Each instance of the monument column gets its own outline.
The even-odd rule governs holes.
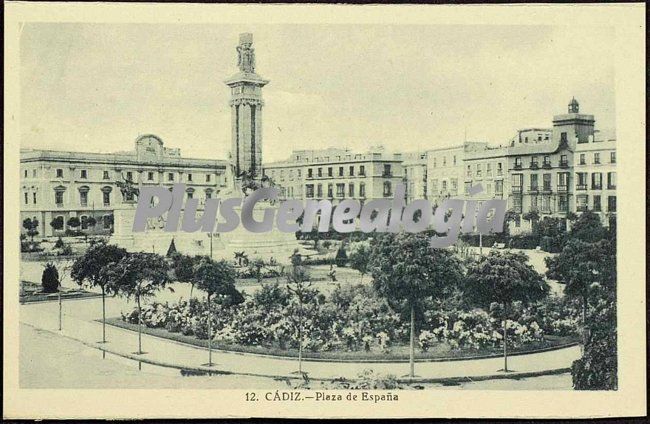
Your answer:
[[[255,72],[255,53],[252,47],[253,37],[251,33],[242,33],[239,39],[239,44],[236,49],[238,53],[238,64],[239,72],[224,82],[231,88],[231,109],[232,149],[231,156],[237,178],[244,172],[248,172],[255,178],[261,178],[262,156],[262,118],[261,109],[263,105],[262,89],[269,81],[264,79]]]

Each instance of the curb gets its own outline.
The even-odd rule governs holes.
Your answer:
[[[52,330],[40,328],[28,323],[22,322],[20,323],[38,330],[43,331],[76,341],[86,346],[124,358],[147,364],[168,368],[177,369],[181,371],[191,371],[213,375],[236,375],[269,378],[277,380],[287,380],[302,379],[303,377],[295,375],[285,375],[265,374],[245,372],[236,372],[218,369],[205,366],[189,366],[183,365],[151,359],[135,354],[123,353],[105,347],[98,343],[92,343],[70,336],[62,334]],[[493,374],[474,376],[443,377],[437,378],[399,378],[395,380],[400,383],[440,383],[438,384],[469,382],[502,379],[512,379],[517,380],[523,378],[527,378],[548,375],[555,375],[570,372],[570,367],[530,372],[513,372],[506,374]],[[308,377],[313,381],[341,381],[342,377]],[[360,380],[357,378],[345,378],[344,381],[354,382]],[[308,376],[308,372],[303,374]]]
[[[322,362],[345,363],[366,363],[370,364],[377,363],[409,363],[409,359],[395,359],[391,360],[381,359],[367,359],[313,358],[303,357],[303,362]],[[414,363],[426,363],[447,362],[501,358],[504,356],[500,353],[490,354],[475,356],[432,358],[415,358]],[[279,355],[249,352],[212,347],[213,352],[219,352],[258,357],[292,360],[297,360],[298,356]],[[509,357],[548,352],[567,348],[580,345],[580,342],[572,342],[533,350],[508,353]],[[182,345],[208,351],[206,346],[199,345],[157,335],[146,331],[145,326],[142,333],[155,338]],[[107,320],[106,325],[135,333],[137,331],[125,326],[121,326]],[[101,320],[95,320],[95,322],[101,323]]]

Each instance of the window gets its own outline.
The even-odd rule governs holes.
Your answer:
[[[522,197],[518,196],[514,196],[512,199],[513,201],[513,208],[516,213],[521,213],[522,211]]]
[[[38,170],[34,169],[32,171],[32,177],[35,178],[37,177],[37,171]]]
[[[317,173],[318,177],[322,177],[322,168],[319,167],[317,170]],[[332,176],[332,167],[328,168],[328,176]]]
[[[495,181],[495,193],[498,194],[502,194],[503,192],[503,181],[499,180]]]
[[[102,219],[104,229],[110,229],[112,220],[111,215],[104,215]]]
[[[361,165],[359,169],[359,175],[361,176],[365,176],[365,166],[363,165]]]
[[[457,158],[455,154],[453,157],[453,165],[456,165],[457,163]]]
[[[308,178],[312,178],[313,176],[313,170],[312,168],[308,168],[307,172],[308,171],[307,179]]]
[[[26,192],[24,194],[24,202],[26,206],[29,202],[29,194],[30,193]]]
[[[568,162],[567,155],[561,155],[560,160],[560,166],[568,166]]]
[[[477,177],[481,177],[482,171],[482,166],[481,164],[477,164],[476,167],[476,175]]]
[[[584,154],[580,154],[579,159],[579,164],[581,165],[585,165],[586,163],[586,155]]]
[[[543,189],[549,191],[551,190],[551,175],[550,173],[546,173],[544,174],[543,175]]]
[[[602,173],[592,173],[592,189],[602,189]]]
[[[600,164],[600,153],[594,153],[594,164]]]
[[[531,174],[530,177],[530,189],[533,190],[537,190],[538,188],[538,175],[536,174]]]
[[[154,172],[148,172],[148,178],[147,176],[148,181],[153,181],[154,179]]]
[[[365,183],[360,183],[359,190],[359,196],[363,198],[366,195],[365,190]]]
[[[349,176],[354,176],[354,166],[349,166]]]
[[[452,191],[456,191],[458,188],[458,180],[456,178],[452,178],[451,181],[451,187]]]
[[[471,166],[469,165],[467,165],[466,174],[467,177],[471,177],[472,173],[471,172]]]
[[[538,206],[538,196],[532,196],[530,200],[530,210],[537,210]]]
[[[544,156],[543,159],[543,165],[546,166],[550,166],[550,156]]]
[[[28,171],[26,168],[24,171],[24,178],[27,178],[28,172]]]
[[[354,198],[355,194],[355,188],[354,183],[349,183],[349,188],[348,193],[349,197]]]
[[[551,197],[548,195],[543,195],[542,198],[542,206],[541,208],[542,212],[546,212],[547,213],[551,212]]]
[[[586,190],[587,186],[587,173],[586,173],[581,172],[576,174],[577,178],[576,189],[579,190]]]
[[[317,187],[317,196],[318,198],[322,198],[323,194],[322,184],[318,184]]]
[[[103,205],[106,206],[110,206],[110,192],[108,191],[104,191],[103,194]]]
[[[437,165],[436,161],[437,163],[435,156],[433,159],[433,167],[435,168]]]
[[[104,180],[108,180],[109,178],[109,171],[103,171],[103,178]]]
[[[438,191],[438,181],[439,180],[435,179],[431,181],[432,191],[434,193]]]
[[[392,194],[392,186],[390,181],[385,181],[383,184],[383,196],[386,197],[390,197]]]
[[[447,180],[442,180],[442,190],[445,191],[447,190]]]
[[[133,181],[133,174],[130,170],[128,173],[127,171],[127,177],[126,177],[128,181]]]
[[[616,196],[608,196],[608,212],[616,212]]]
[[[328,184],[327,195],[328,198],[333,198],[333,184]]]
[[[566,195],[562,195],[558,197],[558,207],[559,211],[564,212],[568,212],[568,198]]]
[[[212,190],[210,189],[206,189],[205,192],[206,196],[205,194],[206,199],[211,199],[212,197]]]
[[[608,173],[607,174],[607,188],[610,189],[615,189],[616,187],[616,172],[610,172]]]
[[[446,166],[446,156],[443,157],[443,161],[442,165],[445,166]]]
[[[174,181],[174,174],[172,173],[168,173],[168,181]]]
[[[341,183],[336,185],[336,189],[337,197],[345,197],[345,184],[341,184]]]
[[[33,203],[36,204],[37,202],[37,194],[35,191],[33,194]]]
[[[192,199],[193,197],[193,191],[189,190],[191,191],[187,191],[187,197],[188,199]]]
[[[610,163],[614,164],[615,162],[616,164],[616,152],[611,152],[610,155]]]
[[[85,179],[87,179],[87,170],[81,170],[80,173],[80,178]]]
[[[515,165],[514,163],[515,168],[521,168],[522,164],[522,161],[520,157],[516,157],[518,158],[515,158]]]
[[[384,164],[383,169],[383,176],[386,177],[392,177],[391,166],[390,164]]]
[[[340,177],[344,176],[344,167],[339,167],[338,172],[338,176]]]
[[[211,176],[210,174],[206,174],[205,179],[206,182],[211,182]]]
[[[498,162],[500,163],[497,163],[497,175],[502,175],[502,163]]]
[[[486,166],[486,175],[489,177],[493,176],[492,175],[492,170],[491,163],[487,163]]]
[[[56,191],[55,192],[55,204],[58,206],[62,206],[64,201],[63,200],[63,191],[59,190],[58,190]]]
[[[63,169],[56,169],[56,177],[59,178],[63,178]]]
[[[593,210],[598,212],[601,211],[601,196],[599,195],[594,195],[593,198]]]
[[[187,181],[190,181],[191,183],[192,179],[192,175],[193,174],[189,173],[187,175]]]
[[[84,215],[85,216],[81,216],[81,229],[87,229],[88,227],[88,217]]]
[[[521,187],[523,184],[523,175],[521,174],[513,174],[512,177],[512,185],[514,186]]]
[[[568,173],[564,172],[562,172],[557,174],[558,179],[557,180],[558,187],[566,187],[568,184]]]
[[[306,197],[309,198],[313,198],[314,196],[314,188],[313,184],[308,184],[304,187],[306,187]]]
[[[586,195],[577,195],[576,198],[576,210],[579,212],[586,211],[587,209],[588,196]]]
[[[80,202],[81,206],[87,206],[88,202],[88,191],[84,190],[82,191],[80,191]]]
[[[538,165],[538,160],[537,156],[533,156],[531,159],[531,167],[537,167]]]

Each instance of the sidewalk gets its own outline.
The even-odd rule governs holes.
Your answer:
[[[274,358],[234,352],[213,351],[213,367],[204,366],[208,361],[207,349],[143,334],[142,341],[143,355],[137,355],[138,337],[136,332],[110,326],[106,328],[107,344],[101,343],[102,328],[101,323],[95,321],[95,317],[101,315],[101,299],[70,300],[64,304],[63,331],[58,332],[58,302],[47,302],[20,306],[20,321],[33,327],[53,332],[79,341],[87,345],[118,355],[147,363],[168,367],[278,378],[297,378],[298,359]],[[415,364],[416,380],[432,382],[449,379],[475,379],[519,377],[557,372],[570,368],[572,362],[580,357],[580,346],[574,346],[552,351],[508,357],[508,368],[514,371],[506,374],[497,370],[503,369],[503,358],[480,359],[444,362],[423,362]],[[315,362],[303,361],[302,369],[314,380],[326,380],[342,377],[353,379],[364,370],[371,369],[380,374],[390,374],[400,377],[408,375],[409,363],[391,363]],[[118,299],[107,299],[107,316],[116,316],[124,306]]]

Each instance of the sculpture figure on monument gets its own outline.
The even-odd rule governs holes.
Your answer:
[[[132,180],[123,177],[123,181],[117,181],[116,184],[119,188],[125,202],[131,203],[135,202],[135,197],[139,195],[139,190],[134,184]]]
[[[238,57],[238,67],[242,72],[253,73],[255,72],[255,57],[254,48],[252,48],[252,34],[245,33],[240,35],[240,43],[237,47]]]

